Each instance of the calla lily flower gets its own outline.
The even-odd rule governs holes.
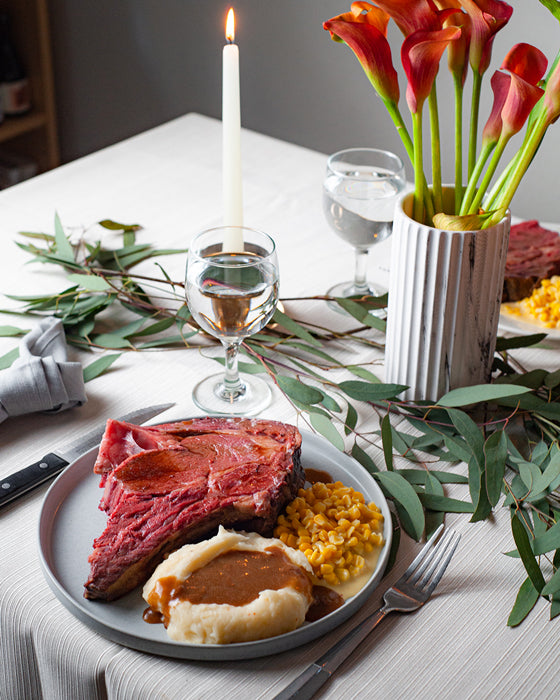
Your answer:
[[[459,80],[461,85],[465,84],[468,70],[469,62],[468,58],[472,31],[472,22],[470,17],[466,12],[458,11],[444,21],[444,27],[453,26],[461,28],[461,36],[449,44],[448,51],[448,66],[452,74]]]
[[[536,85],[543,77],[546,71],[548,64],[548,60],[544,54],[537,48],[527,43],[518,43],[509,51],[501,65],[501,69],[509,71],[519,76],[531,84]]]
[[[501,0],[460,0],[461,4],[470,16],[472,23],[472,35],[469,58],[471,67],[480,74],[484,73],[490,65],[492,45],[496,33],[506,25],[513,12],[513,8]]]
[[[440,10],[433,0],[376,0],[376,4],[386,12],[395,22],[406,37],[417,31],[435,31],[441,29],[446,18],[458,11],[453,8],[447,8]]]
[[[450,42],[460,37],[461,29],[454,27],[449,27],[436,31],[417,31],[406,38],[403,43],[401,53],[402,64],[408,79],[406,98],[410,111],[415,114],[421,111],[423,103],[429,95],[438,72],[441,57]]]
[[[482,133],[482,147],[484,148],[490,145],[494,145],[498,142],[502,129],[502,121],[501,112],[506,100],[511,80],[510,76],[499,71],[495,71],[490,82],[494,97],[493,107]]]
[[[494,102],[491,114],[484,128],[482,139],[483,147],[489,143],[496,143],[503,132],[511,136],[516,133],[522,128],[532,109],[542,95],[544,91],[536,85],[544,76],[548,63],[546,56],[539,49],[529,44],[521,43],[514,46],[506,56],[501,66],[501,70],[507,70],[511,75],[496,71],[492,77],[491,84],[494,95]]]
[[[390,46],[386,36],[388,17],[381,9],[372,7],[365,13],[346,12],[323,23],[324,28],[330,32],[333,39],[342,41],[348,45],[357,57],[371,83],[380,96],[385,100],[397,104],[400,96],[398,81],[398,75],[393,65]],[[357,6],[369,5],[369,3],[353,3]]]
[[[560,61],[558,61],[554,67],[547,81],[543,101],[547,120],[549,124],[555,121],[560,115]]]

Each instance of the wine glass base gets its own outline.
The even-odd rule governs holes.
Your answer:
[[[327,290],[327,295],[333,297],[349,298],[355,296],[380,296],[387,293],[387,289],[379,285],[375,285],[367,281],[367,289],[364,293],[363,289],[357,290],[353,281],[345,281],[337,284]],[[345,310],[334,301],[328,301],[327,304],[332,310],[342,314],[348,314]],[[386,308],[369,310],[371,314],[383,318],[386,316]]]
[[[240,378],[245,388],[245,393],[235,399],[229,400],[222,398],[220,391],[223,385],[224,374],[215,374],[199,382],[194,388],[192,397],[196,406],[209,414],[222,415],[254,415],[265,409],[271,403],[272,393],[270,388],[266,382],[260,378],[252,375],[240,374]]]

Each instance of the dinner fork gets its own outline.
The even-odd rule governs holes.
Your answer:
[[[384,606],[363,620],[316,661],[310,665],[281,692],[273,700],[309,700],[320,687],[328,680],[342,663],[380,622],[392,611],[411,612],[421,607],[430,597],[444,573],[456,549],[460,535],[449,529],[439,538],[444,526],[440,525],[429,540],[398,581],[383,594]]]

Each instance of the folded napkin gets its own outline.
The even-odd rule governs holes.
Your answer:
[[[11,416],[43,411],[48,412],[56,412],[84,404],[86,399],[81,363],[67,361],[67,348],[63,326],[60,320],[49,317],[43,320],[21,340],[18,358],[11,367],[0,371],[0,422]]]

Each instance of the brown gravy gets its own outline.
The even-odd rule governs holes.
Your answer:
[[[313,469],[311,468],[305,468],[305,474],[306,480],[311,484],[319,482],[324,483],[333,483],[333,479],[331,475],[326,471]]]
[[[342,606],[344,602],[344,598],[334,590],[322,585],[313,585],[313,601],[308,610],[306,616],[306,621],[311,622],[318,620]]]
[[[172,601],[188,601],[194,604],[227,604],[237,606],[245,605],[256,599],[262,590],[277,590],[288,586],[312,596],[312,584],[307,574],[298,566],[292,563],[279,547],[272,546],[263,551],[230,550],[220,555],[195,571],[183,581],[179,581],[175,576],[160,578],[148,602],[151,606],[144,612],[143,619],[150,623],[162,622],[167,623],[169,616],[169,607]],[[159,614],[154,608],[159,608],[163,611]]]

